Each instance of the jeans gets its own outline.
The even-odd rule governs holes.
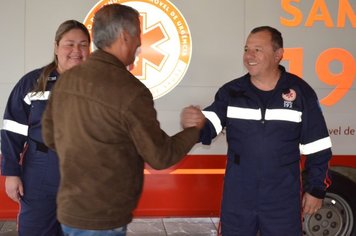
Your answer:
[[[62,229],[64,233],[64,236],[126,236],[127,225],[119,228],[107,230],[86,230],[69,227],[62,224]]]

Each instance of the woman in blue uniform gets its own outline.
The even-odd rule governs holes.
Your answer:
[[[85,60],[89,54],[90,35],[85,26],[76,20],[69,20],[62,23],[57,30],[55,37],[54,54],[54,60],[42,68],[34,70],[26,74],[16,85],[10,94],[4,114],[3,126],[1,132],[1,174],[6,177],[5,184],[6,192],[9,197],[20,204],[20,210],[18,220],[18,227],[19,235],[44,236],[63,235],[60,225],[56,218],[56,195],[59,183],[59,171],[58,156],[44,145],[41,134],[41,117],[51,90],[60,74]]]

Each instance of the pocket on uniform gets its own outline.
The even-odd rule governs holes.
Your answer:
[[[45,169],[46,163],[46,159],[44,159],[43,153],[38,152],[32,144],[29,149],[24,158],[24,163],[22,167],[22,179],[24,187],[24,191],[27,198],[38,199],[42,193],[42,184],[45,177],[46,167]]]
[[[57,156],[53,151],[49,151],[46,156],[47,160],[45,177],[43,183],[43,191],[46,196],[55,196],[57,193],[59,185],[60,178],[59,169],[59,161]]]

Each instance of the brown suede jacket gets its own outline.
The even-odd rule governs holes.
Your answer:
[[[84,229],[110,229],[120,227],[129,223],[132,219],[132,213],[137,205],[142,189],[143,181],[144,161],[157,170],[169,167],[179,162],[198,140],[200,131],[196,128],[186,129],[170,137],[161,129],[157,118],[151,93],[138,79],[134,77],[116,57],[101,50],[97,50],[83,63],[63,73],[54,88],[42,119],[43,125],[43,136],[46,144],[57,151],[60,161],[61,182],[57,198],[58,210],[58,218],[61,223],[72,227]]]

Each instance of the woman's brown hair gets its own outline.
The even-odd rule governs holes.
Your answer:
[[[90,42],[90,35],[87,28],[86,29],[85,25],[75,20],[68,20],[64,22],[58,27],[58,28],[55,35],[55,42],[57,47],[64,34],[68,32],[73,29],[79,29],[87,36],[89,44]],[[45,66],[44,66],[42,71],[32,91],[35,94],[40,92],[43,93],[46,89],[48,78],[52,71],[54,71],[58,66],[58,60],[56,54],[54,54],[54,58],[52,62]]]

